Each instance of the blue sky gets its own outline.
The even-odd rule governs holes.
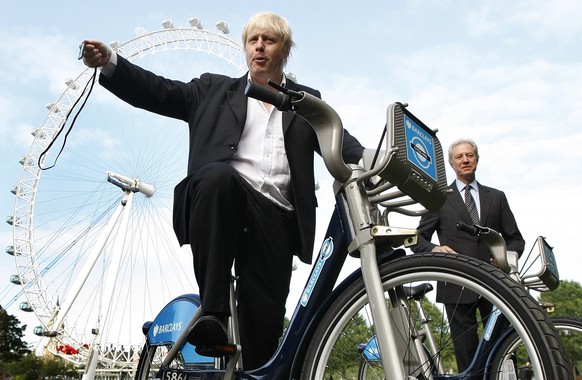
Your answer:
[[[239,1],[205,2],[103,1],[94,3],[57,1],[35,5],[34,13],[29,6],[14,5],[5,11],[0,32],[0,50],[4,58],[0,70],[0,183],[5,187],[0,199],[0,215],[12,215],[14,198],[9,189],[17,183],[22,169],[17,159],[28,151],[32,141],[31,131],[42,123],[47,113],[45,105],[54,100],[65,90],[64,79],[78,76],[85,68],[76,60],[78,44],[85,38],[124,42],[132,38],[136,27],[157,31],[164,19],[173,20],[175,26],[187,26],[189,16],[200,17],[205,28],[213,30],[215,21],[224,20],[229,24],[231,38],[238,42],[241,28],[248,17],[260,10],[270,10],[285,16],[292,25],[297,46],[288,65],[299,81],[320,90],[324,99],[337,109],[346,127],[367,146],[374,147],[384,121],[386,105],[395,101],[409,102],[410,110],[432,128],[437,128],[443,147],[459,137],[473,138],[479,145],[481,158],[476,178],[482,183],[505,191],[529,249],[538,235],[546,236],[555,249],[562,278],[580,281],[581,256],[567,244],[579,235],[582,204],[568,195],[582,193],[582,182],[576,164],[582,161],[582,133],[579,126],[582,115],[582,3],[575,1],[370,1],[359,7],[354,3],[302,1],[289,2]],[[330,181],[320,164],[318,173],[321,184],[319,219],[324,230],[331,205]],[[1,254],[1,278],[7,290],[0,294],[0,304],[6,305],[15,294],[8,277],[15,272],[13,257]],[[6,223],[0,230],[0,240],[5,246],[12,245],[12,229]],[[301,288],[306,269],[301,265],[291,295]],[[416,227],[417,219],[396,218],[401,226]],[[11,311],[24,319],[15,302]],[[449,183],[454,176],[448,171]]]

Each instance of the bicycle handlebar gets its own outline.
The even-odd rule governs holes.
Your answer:
[[[470,225],[465,223],[461,221],[456,221],[458,222],[454,225],[457,229],[467,233],[472,236],[478,236],[483,232],[487,229],[478,225]]]
[[[505,241],[501,234],[497,231],[488,227],[484,227],[476,224],[469,225],[459,220],[454,227],[460,230],[468,233],[472,236],[476,236],[485,242],[491,252],[493,258],[500,269],[507,273],[511,273],[511,266],[508,260],[508,254]]]
[[[299,92],[287,89],[269,81],[269,85],[280,91],[277,93],[250,81],[245,88],[245,95],[272,104],[282,111],[292,110],[307,121],[313,128],[317,136],[322,157],[329,173],[337,180],[344,183],[351,177],[352,169],[344,163],[342,154],[343,138],[343,125],[339,116],[333,108],[319,98],[303,91]]]
[[[291,100],[290,96],[277,92],[272,91],[262,86],[253,84],[252,82],[249,82],[245,89],[245,94],[248,96],[256,99],[273,105],[281,111],[286,111],[292,108]]]

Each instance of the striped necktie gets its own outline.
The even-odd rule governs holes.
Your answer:
[[[467,208],[472,220],[474,224],[479,224],[479,215],[477,210],[475,201],[471,193],[471,188],[473,188],[469,185],[466,185],[464,189],[465,191],[465,204]]]

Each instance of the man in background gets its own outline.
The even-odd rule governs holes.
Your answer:
[[[478,148],[474,141],[467,139],[459,139],[452,143],[448,152],[449,163],[456,174],[456,180],[448,186],[451,191],[447,196],[447,200],[439,211],[425,215],[421,218],[418,228],[420,234],[419,243],[413,248],[413,252],[443,252],[463,254],[488,262],[492,259],[489,249],[480,239],[456,228],[456,222],[462,221],[470,225],[476,224],[494,229],[502,235],[506,242],[508,251],[514,251],[521,255],[524,249],[525,242],[520,232],[505,195],[502,191],[478,183],[475,176],[479,159]],[[448,317],[459,373],[463,372],[470,364],[479,344],[477,311],[478,309],[484,326],[493,306],[475,293],[464,290],[457,286],[438,283],[437,288],[437,302],[443,302]],[[439,244],[432,243],[431,238],[436,231]]]

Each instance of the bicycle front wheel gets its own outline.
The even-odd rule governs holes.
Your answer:
[[[570,379],[564,349],[547,315],[523,287],[498,269],[484,262],[461,255],[427,253],[407,256],[384,263],[379,268],[392,326],[402,326],[402,318],[396,322],[393,295],[399,293],[403,288],[428,283],[436,287],[437,282],[458,285],[463,292],[470,291],[479,294],[481,298],[491,303],[512,326],[523,345],[537,380]],[[316,380],[339,379],[384,379],[385,375],[374,343],[374,335],[370,309],[362,277],[348,287],[329,308],[318,325],[307,351],[302,372],[302,379]],[[397,359],[405,369],[410,379],[452,379],[483,378],[488,366],[481,365],[459,373],[454,354],[453,343],[443,305],[429,300],[430,330],[436,343],[435,352],[431,352],[416,339],[422,339],[421,327],[416,324],[418,320],[413,302],[401,298],[398,304],[408,311],[408,328],[395,330],[398,340],[408,342]],[[476,352],[474,362],[485,363],[485,353]],[[414,350],[424,352],[413,361],[411,354]],[[481,316],[476,324],[481,324],[487,316]],[[496,378],[503,379],[507,374],[498,373]],[[479,337],[483,340],[483,329],[479,327]],[[417,361],[424,355],[424,362]]]

